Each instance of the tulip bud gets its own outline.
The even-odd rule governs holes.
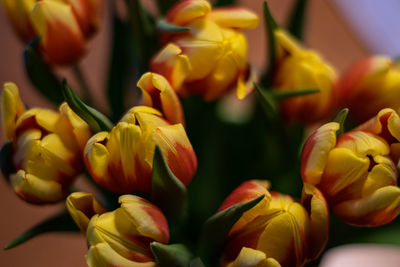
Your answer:
[[[172,88],[167,80],[162,76],[158,74],[149,72],[142,75],[137,84],[137,85],[141,90],[143,94],[143,101],[146,106],[152,107],[162,112],[167,120],[171,123],[174,124],[180,123],[184,126],[184,115],[183,111],[182,106],[178,97],[175,92]]]
[[[62,104],[57,112],[51,110],[35,108],[25,111],[22,103],[19,98],[18,89],[14,83],[6,83],[0,99],[4,134],[13,144],[13,161],[17,172],[10,175],[10,182],[16,193],[25,200],[32,203],[50,203],[62,200],[68,192],[69,187],[75,178],[83,169],[82,158],[82,152],[85,144],[91,134],[89,126],[73,112],[66,103]]]
[[[302,48],[299,44],[286,33],[278,29],[275,34],[278,44],[278,56],[276,64],[276,70],[274,73],[273,87],[280,90],[313,89],[319,89],[320,92],[308,95],[287,99],[281,103],[281,110],[283,115],[287,120],[306,124],[313,123],[331,116],[336,104],[336,92],[335,88],[336,73],[332,66],[324,61],[316,52]]]
[[[156,266],[150,248],[150,243],[154,241],[162,243],[168,243],[169,239],[169,231],[167,222],[161,211],[154,205],[142,198],[131,195],[124,195],[119,198],[121,207],[111,212],[104,213],[100,215],[94,215],[91,219],[87,231],[87,238],[89,246],[89,250],[86,256],[87,263],[90,267],[107,266]]]
[[[160,112],[150,107],[140,106],[132,108],[110,132],[102,132],[95,134],[88,142],[84,154],[85,163],[88,170],[96,182],[108,190],[115,192],[123,193],[139,191],[148,193],[151,191],[152,179],[152,168],[155,146],[159,146],[171,170],[178,179],[185,185],[189,184],[197,168],[197,160],[195,154],[184,129],[181,124],[174,124],[172,125],[162,118]]]
[[[252,195],[265,195],[265,200],[246,212],[232,228],[227,238],[222,262],[231,263],[225,266],[302,266],[307,262],[318,257],[327,242],[329,227],[329,216],[327,204],[322,194],[312,185],[304,184],[302,203],[297,203],[289,196],[274,192],[268,193],[266,182],[253,180],[245,182],[234,191],[226,200],[220,210],[245,201]]]
[[[67,0],[63,1],[41,0],[3,0],[3,5],[16,31],[24,42],[29,42],[34,37],[39,35],[41,38],[41,49],[45,58],[50,64],[57,65],[67,65],[76,63],[86,52],[87,48],[86,42],[97,30],[99,26],[99,21],[101,4],[99,0],[87,0],[77,1]]]
[[[382,56],[375,56],[360,61],[355,64],[343,75],[338,84],[338,89],[342,105],[349,108],[355,120],[362,122],[372,117],[380,110],[384,108],[392,108],[396,110],[400,108],[398,101],[400,98],[400,66],[397,62],[393,62],[390,58]]]
[[[166,77],[177,92],[181,95],[195,94],[199,95],[207,101],[214,100],[222,96],[231,88],[236,87],[238,97],[243,98],[249,93],[244,84],[249,72],[247,61],[247,40],[239,29],[256,27],[258,23],[258,18],[253,12],[240,8],[222,8],[211,10],[210,4],[204,0],[188,0],[180,3],[170,10],[166,18],[168,22],[175,25],[189,27],[189,31],[179,34],[164,36],[168,43],[153,59],[151,63],[151,70]]]
[[[301,161],[301,170],[303,181],[312,184],[321,190],[327,199],[335,215],[348,223],[360,226],[379,226],[391,222],[400,212],[400,190],[397,186],[397,171],[396,167],[399,153],[400,118],[393,110],[385,109],[380,112],[377,117],[356,129],[347,133],[343,134],[336,138],[336,132],[339,128],[339,124],[334,122],[323,125],[310,136],[303,149]]]

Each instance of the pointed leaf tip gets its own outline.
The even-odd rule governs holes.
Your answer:
[[[277,103],[274,97],[270,94],[271,93],[259,85],[255,83],[254,82],[254,87],[256,90],[256,96],[261,105],[265,112],[268,118],[274,118],[278,114],[278,110]]]
[[[311,88],[309,89],[305,89],[285,90],[281,90],[283,89],[277,90],[272,90],[271,92],[273,95],[276,101],[280,102],[281,101],[292,98],[296,97],[301,96],[312,94],[320,92],[320,89],[316,88]]]
[[[157,242],[152,242],[150,246],[152,252],[154,256],[156,263],[161,267],[186,267],[190,265],[191,259],[194,257],[188,248],[182,244],[172,244],[168,245]]]
[[[157,19],[157,24],[156,24],[158,31],[166,33],[180,33],[185,32],[190,30],[190,27],[179,26],[168,23],[166,20],[162,19],[158,20]]]
[[[344,108],[338,113],[333,121],[336,122],[338,122],[340,126],[336,133],[337,136],[339,136],[344,133],[344,124],[348,114],[349,110],[348,108]]]
[[[173,220],[178,221],[182,220],[186,216],[187,202],[187,192],[186,188],[182,182],[173,174],[168,165],[162,153],[160,148],[156,145],[153,161],[152,188],[152,193],[151,198],[154,203],[158,205],[167,217],[169,221]]]
[[[288,25],[288,29],[291,34],[295,37],[300,40],[302,40],[304,29],[308,0],[297,0],[297,1],[294,5],[290,15],[290,19]]]

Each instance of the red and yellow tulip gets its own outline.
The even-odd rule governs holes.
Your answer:
[[[5,137],[13,143],[13,160],[16,172],[10,175],[10,182],[16,193],[26,201],[34,203],[50,203],[59,201],[64,199],[74,178],[83,170],[82,153],[85,145],[91,134],[89,126],[74,113],[65,102],[61,105],[58,112],[50,110],[37,108],[26,110],[20,99],[17,86],[12,83],[6,83],[0,98],[2,125]]]
[[[171,170],[180,181],[185,185],[189,184],[197,168],[197,159],[182,124],[171,124],[161,117],[161,113],[154,108],[143,106],[139,106],[131,109],[110,132],[100,132],[93,136],[88,142],[85,149],[84,156],[86,166],[90,173],[97,183],[109,190],[114,192],[125,193],[138,191],[147,193],[151,191],[152,170],[153,158],[156,144],[159,146]]]
[[[119,198],[120,208],[110,212],[105,212],[104,208],[95,200],[92,194],[86,193],[72,193],[67,200],[67,207],[72,217],[78,225],[86,234],[89,247],[89,251],[86,255],[87,264],[91,267],[105,266],[103,267],[120,266],[156,266],[150,247],[150,243],[154,241],[167,244],[169,240],[169,230],[167,221],[163,214],[156,206],[144,199],[133,195],[124,195]]]
[[[274,76],[273,87],[279,90],[312,89],[312,87],[321,91],[310,95],[296,97],[286,100],[281,103],[281,109],[282,113],[287,120],[307,124],[317,122],[330,116],[336,107],[337,101],[337,95],[335,87],[336,77],[336,73],[333,67],[322,59],[315,51],[305,49],[298,43],[287,33],[281,30],[276,30],[275,35],[277,40],[278,54]]]
[[[204,0],[188,0],[180,3],[170,10],[166,18],[168,22],[175,25],[188,27],[191,29],[184,33],[169,35],[165,36],[167,44],[153,59],[151,63],[151,70],[166,77],[177,92],[181,95],[196,94],[201,96],[206,100],[213,100],[222,96],[231,88],[236,87],[238,97],[243,98],[249,93],[246,87],[246,81],[248,77],[249,69],[247,61],[247,40],[240,30],[244,28],[255,28],[258,24],[258,17],[251,11],[241,8],[220,8],[212,10],[210,4]]]
[[[41,49],[45,58],[50,64],[59,65],[75,64],[85,53],[87,49],[87,42],[92,35],[96,32],[99,26],[101,3],[99,0],[83,0],[79,1],[71,0],[56,1],[52,0],[2,0],[3,5],[15,30],[24,42],[29,42],[34,36],[41,36]]]
[[[399,100],[400,98],[400,66],[397,62],[393,62],[390,58],[383,56],[375,56],[360,61],[353,65],[343,76],[340,80],[338,88],[342,105],[350,109],[350,115],[360,123],[372,117],[380,110],[384,108],[392,108],[396,110],[400,108]]]
[[[335,215],[348,223],[361,226],[378,226],[391,222],[400,212],[400,190],[397,186],[397,165],[399,153],[400,127],[400,118],[394,110],[386,109],[379,112],[377,116],[354,130],[336,137],[339,124],[335,122],[327,123],[314,132],[307,141],[304,147],[301,160],[301,170],[303,181],[319,188],[325,195]]]
[[[313,186],[306,183],[303,189],[302,203],[295,202],[290,196],[274,192],[268,192],[268,183],[264,181],[251,180],[244,183],[230,194],[219,210],[223,210],[235,204],[248,201],[260,195],[265,195],[264,199],[242,216],[232,228],[227,238],[224,252],[223,265],[234,266],[302,266],[307,262],[318,257],[327,243],[329,228],[329,214],[327,204],[322,194]]]
[[[155,73],[147,72],[139,79],[137,85],[141,90],[143,95],[143,99],[144,105],[152,107],[158,110],[163,113],[165,117],[170,123],[175,124],[180,123],[183,125],[185,124],[184,119],[184,115],[182,106],[180,101],[176,93],[171,86],[167,80],[161,75]]]

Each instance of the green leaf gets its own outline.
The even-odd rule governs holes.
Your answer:
[[[338,113],[333,121],[336,122],[338,122],[340,126],[336,133],[337,137],[344,133],[344,124],[348,114],[349,110],[348,108],[344,108]]]
[[[112,122],[104,115],[98,111],[88,106],[79,99],[79,98],[68,85],[65,79],[63,81],[63,91],[64,98],[72,110],[86,122],[91,127],[92,131],[96,133],[102,131],[110,131],[113,126]]]
[[[291,12],[290,19],[288,25],[288,31],[299,40],[302,40],[304,28],[306,13],[307,6],[308,2],[308,0],[297,0]]]
[[[190,263],[193,256],[188,248],[182,244],[172,244],[168,245],[157,242],[153,242],[149,245],[154,256],[156,263],[161,267],[187,267]]]
[[[277,23],[273,17],[271,13],[267,2],[265,0],[264,3],[264,7],[263,5],[264,15],[264,21],[265,25],[266,35],[268,39],[268,46],[269,64],[267,69],[265,73],[262,78],[262,83],[263,85],[268,87],[271,85],[272,81],[272,75],[274,70],[273,70],[275,66],[277,54],[277,49],[276,38],[274,32],[279,29],[279,27]]]
[[[45,233],[54,232],[78,232],[79,230],[75,223],[72,219],[68,212],[66,210],[54,216],[49,218],[33,227],[22,234],[6,245],[4,249],[7,250],[15,247],[37,236]]]
[[[255,83],[254,82],[254,86],[256,90],[256,96],[266,114],[270,119],[276,117],[278,113],[278,110],[277,103],[274,97],[270,92],[263,88],[259,85]]]
[[[2,173],[5,178],[9,181],[9,175],[16,172],[15,167],[13,161],[13,145],[11,141],[7,141],[2,147],[0,151],[0,168]]]
[[[178,0],[157,0],[158,8],[160,13],[164,15],[168,12],[171,8],[172,7],[180,1]]]
[[[286,90],[271,90],[271,93],[275,99],[275,100],[279,102],[284,100],[300,96],[309,95],[307,94],[312,94],[320,92],[320,89],[316,88],[312,88],[308,89],[304,89]]]
[[[202,261],[198,256],[197,258],[193,259],[190,263],[190,267],[205,267],[205,266]]]
[[[63,103],[63,98],[61,89],[62,87],[60,82],[56,75],[52,71],[50,66],[42,59],[40,54],[38,50],[39,48],[40,37],[37,37],[27,45],[24,52],[24,63],[25,69],[29,78],[31,82],[40,93],[49,100],[57,105]]]
[[[174,25],[169,23],[165,20],[163,19],[159,19],[158,21],[157,19],[157,24],[156,24],[158,31],[162,32],[171,33],[178,33],[185,32],[191,29],[189,28],[191,27],[186,27]]]
[[[214,4],[214,6],[218,7],[219,6],[230,6],[235,5],[236,1],[237,0],[216,0]]]
[[[207,220],[204,225],[200,235],[199,246],[200,257],[204,260],[207,266],[215,266],[226,238],[234,224],[240,219],[244,212],[248,211],[259,203],[264,197],[264,195],[262,195],[250,201],[236,204],[214,215]]]
[[[186,188],[182,182],[173,174],[164,158],[160,148],[156,145],[153,161],[152,188],[152,193],[151,198],[154,203],[164,212],[169,221],[181,221],[186,216],[187,208],[187,192]]]

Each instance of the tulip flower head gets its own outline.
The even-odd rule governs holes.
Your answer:
[[[189,184],[197,168],[197,159],[182,124],[171,124],[161,117],[161,113],[154,108],[143,106],[139,106],[131,109],[110,132],[100,132],[93,136],[87,143],[84,154],[85,163],[88,170],[97,183],[109,190],[114,192],[123,193],[133,192],[137,191],[149,193],[151,190],[152,172],[152,168],[155,146],[159,146],[171,170],[180,181],[185,185]]]
[[[41,50],[47,62],[53,65],[68,65],[76,63],[85,53],[87,49],[87,42],[97,30],[99,26],[101,3],[99,0],[83,0],[79,1],[67,0],[58,1],[50,0],[2,0],[3,5],[15,30],[25,43],[29,42],[36,36],[40,36]]]
[[[258,17],[252,12],[242,8],[220,8],[212,10],[210,4],[204,0],[188,0],[178,4],[170,10],[166,17],[168,22],[175,25],[189,27],[189,31],[182,33],[169,35],[165,37],[167,44],[153,59],[151,63],[151,70],[166,77],[174,88],[180,95],[197,94],[207,101],[214,100],[222,96],[231,88],[236,87],[238,98],[244,98],[248,93],[245,83],[249,72],[247,61],[247,40],[240,30],[244,28],[255,28],[258,24]]]
[[[308,95],[291,98],[286,100],[281,103],[281,110],[283,115],[287,120],[307,124],[314,123],[331,115],[335,107],[337,99],[335,86],[336,74],[334,68],[323,60],[315,51],[303,49],[291,36],[281,30],[276,30],[275,34],[278,44],[278,55],[276,65],[277,68],[274,77],[273,85],[275,89],[282,90],[311,89],[315,88],[320,90],[320,92]]]
[[[144,199],[133,195],[124,195],[119,198],[120,208],[110,212],[106,212],[102,206],[96,201],[92,194],[88,193],[78,192],[70,195],[67,200],[67,207],[72,217],[80,228],[86,233],[89,249],[86,258],[87,263],[90,267],[109,266],[156,266],[150,247],[150,243],[154,241],[166,244],[169,240],[169,230],[167,221],[163,214],[156,206]]]
[[[352,117],[357,121],[362,122],[372,117],[380,110],[384,108],[391,108],[397,111],[400,107],[399,101],[400,97],[400,66],[398,62],[393,62],[390,58],[383,56],[375,56],[360,61],[353,65],[343,76],[340,80],[338,87],[340,95],[340,100],[343,106],[350,108]]]
[[[318,257],[327,243],[329,228],[329,215],[327,205],[323,196],[313,185],[305,184],[303,191],[302,203],[295,202],[290,196],[274,192],[268,192],[268,184],[264,181],[251,180],[244,183],[231,193],[221,207],[220,211],[238,203],[245,202],[258,196],[265,195],[264,199],[242,216],[232,228],[225,243],[225,257],[223,261],[229,266],[302,266],[307,262]]]
[[[6,83],[0,98],[2,125],[5,137],[13,143],[13,161],[16,172],[10,175],[10,182],[16,193],[26,201],[39,204],[56,202],[64,199],[74,178],[83,170],[82,153],[87,140],[92,136],[89,126],[74,113],[65,102],[61,105],[58,112],[50,110],[37,108],[26,110],[20,99],[17,86],[12,83]]]
[[[339,128],[339,123],[333,122],[323,125],[310,136],[304,147],[301,160],[301,170],[303,181],[312,184],[321,190],[326,197],[334,214],[349,224],[361,226],[379,226],[391,222],[400,212],[400,190],[397,186],[397,171],[396,166],[398,161],[400,133],[400,118],[394,110],[384,109],[374,118],[354,130],[336,137],[336,132]]]

